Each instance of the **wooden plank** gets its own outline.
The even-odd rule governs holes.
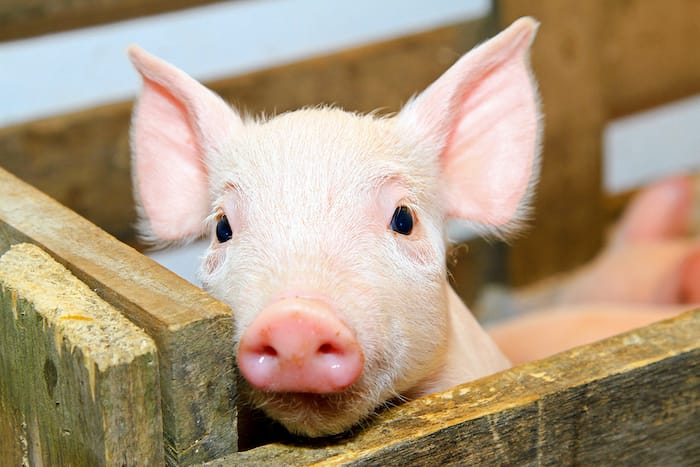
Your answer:
[[[234,370],[234,360],[231,346],[233,329],[232,314],[229,308],[112,237],[81,217],[4,171],[0,172],[0,255],[14,244],[27,242],[39,245],[106,301],[147,332],[158,345],[161,394],[167,462],[174,464],[202,461],[220,456],[236,449]]]
[[[367,111],[382,108],[388,111],[396,110],[413,94],[423,89],[464,52],[486,35],[487,20],[477,20],[321,57],[210,83],[211,87],[228,100],[252,112],[274,113],[321,103],[334,103],[350,110]],[[129,165],[129,121],[132,103],[128,102],[98,108],[27,124],[0,129],[0,165],[45,192],[122,240],[135,245],[135,241],[131,227],[135,221]]]
[[[590,259],[602,245],[605,218],[601,202],[601,134],[604,122],[603,98],[601,89],[599,45],[604,8],[601,1],[578,2],[573,0],[500,0],[498,6],[501,24],[505,26],[520,16],[531,15],[542,22],[532,51],[532,66],[540,86],[545,124],[543,143],[541,179],[537,190],[533,227],[521,238],[514,242],[509,262],[513,285],[522,285],[564,270],[568,270]]]
[[[639,0],[605,1],[606,13],[601,19],[600,55],[602,60],[604,97],[609,117],[617,117],[695,94],[700,93],[700,55],[695,48],[700,42],[700,2],[693,0],[669,0],[662,2]]]
[[[70,0],[5,0],[0,5],[0,41],[11,40],[83,27],[91,26],[148,15],[166,12],[189,7],[212,3],[216,0],[83,0],[78,2]]]
[[[626,465],[694,465],[700,461],[700,377],[700,310],[673,319],[525,365],[387,410],[356,433],[344,438],[305,443],[299,440],[272,444],[207,463],[211,466],[244,465],[523,465],[605,464]]]
[[[604,227],[615,214],[607,209],[601,193],[601,129],[608,119],[641,110],[700,92],[700,54],[688,53],[688,44],[700,42],[700,4],[692,0],[674,0],[667,2],[593,0],[585,2],[566,0],[521,1],[501,0],[497,4],[502,26],[523,15],[533,15],[542,22],[533,53],[533,68],[540,83],[546,124],[545,129],[542,176],[536,206],[534,229],[522,240],[515,243],[510,262],[513,284],[521,285],[573,267],[588,260],[601,244]]]
[[[1,444],[13,445],[31,465],[107,465],[162,464],[164,459],[159,380],[156,347],[147,334],[130,322],[37,246],[29,244],[16,244],[0,258],[0,396],[5,414],[10,409],[16,409],[12,431],[0,433]]]

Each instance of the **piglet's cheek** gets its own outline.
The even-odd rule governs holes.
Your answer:
[[[204,261],[203,266],[204,270],[207,275],[213,274],[220,266],[223,262],[225,252],[220,248],[216,248],[217,251],[213,251],[207,255]]]

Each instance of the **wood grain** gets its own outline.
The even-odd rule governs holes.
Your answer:
[[[158,345],[161,398],[167,461],[174,464],[195,462],[215,458],[236,449],[234,363],[231,347],[233,328],[232,314],[229,308],[131,248],[121,243],[78,215],[4,171],[0,172],[0,255],[14,244],[27,242],[39,245],[106,301],[147,332]]]
[[[532,50],[532,66],[540,87],[545,126],[543,142],[541,177],[535,201],[534,222],[526,235],[514,242],[509,261],[512,285],[523,285],[561,271],[570,269],[590,259],[601,248],[606,218],[601,203],[601,183],[602,165],[601,142],[604,114],[599,42],[604,33],[599,22],[606,11],[599,2],[577,2],[568,0],[518,1],[503,0],[498,3],[503,27],[520,16],[531,15],[542,22]]]
[[[700,55],[695,47],[700,43],[700,3],[694,0],[669,0],[662,2],[639,0],[596,1],[605,5],[605,15],[600,19],[603,36],[601,42],[602,77],[607,116],[611,118],[646,109],[695,94],[700,93]]]
[[[601,245],[605,228],[619,211],[619,203],[609,203],[602,191],[602,130],[607,120],[695,94],[700,92],[700,56],[688,46],[700,42],[700,4],[692,0],[674,0],[667,2],[653,2],[641,0],[592,0],[584,2],[569,0],[500,0],[496,4],[502,28],[519,16],[531,15],[542,22],[533,50],[532,65],[540,85],[545,121],[542,175],[535,207],[534,226],[527,236],[515,243],[510,260],[512,284],[522,285],[558,272],[570,269],[588,260]]]
[[[206,464],[211,466],[270,465],[543,465],[695,465],[700,459],[700,425],[697,421],[700,413],[700,311],[693,311],[676,318],[459,386],[385,411],[355,435],[321,442],[292,441],[273,444],[229,456]]]
[[[16,244],[0,258],[0,396],[3,415],[13,412],[14,417],[4,419],[0,443],[16,453],[15,457],[34,465],[106,465],[162,464],[164,459],[158,366],[155,343],[140,329],[130,322],[37,246],[29,244]]]
[[[18,39],[83,27],[91,26],[143,16],[166,12],[189,7],[212,3],[217,0],[85,0],[78,1],[66,0],[4,0],[0,5],[0,41]]]

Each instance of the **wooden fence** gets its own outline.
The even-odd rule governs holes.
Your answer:
[[[691,464],[700,461],[700,311],[494,375],[385,411],[363,429],[344,437],[318,442],[283,440],[238,453],[238,440],[256,444],[237,411],[231,310],[134,250],[133,213],[128,164],[128,125],[130,101],[0,129],[0,194],[0,457],[10,464],[188,464],[209,462],[213,465],[312,464],[383,464],[558,463]],[[587,261],[601,245],[604,230],[622,204],[601,190],[601,132],[606,120],[700,91],[700,56],[688,44],[700,44],[700,4],[691,0],[645,1],[501,0],[490,17],[211,83],[213,90],[251,110],[283,110],[330,101],[352,110],[397,109],[410,95],[426,86],[466,49],[521,15],[531,15],[543,22],[532,54],[547,119],[542,180],[537,199],[534,228],[510,247],[470,242],[468,259],[451,267],[460,292],[469,299],[482,282],[495,278],[520,285]],[[186,6],[197,2],[35,2],[12,2],[0,9],[0,39],[11,39]]]

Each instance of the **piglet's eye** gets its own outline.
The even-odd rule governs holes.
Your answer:
[[[224,243],[232,238],[232,232],[231,227],[226,216],[224,214],[219,220],[216,227],[216,234],[217,238],[220,243]]]
[[[408,207],[404,206],[400,206],[396,208],[393,214],[390,225],[391,229],[396,232],[403,235],[410,235],[413,229],[414,222],[413,213]]]

